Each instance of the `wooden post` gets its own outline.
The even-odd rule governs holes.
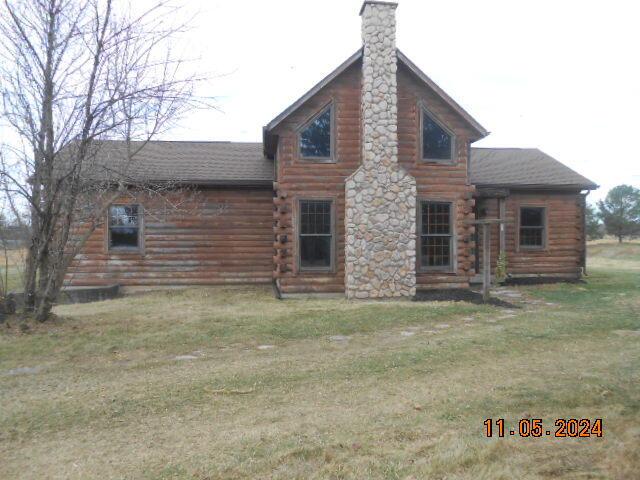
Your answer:
[[[502,221],[499,225],[499,253],[507,252],[506,251],[506,200],[505,198],[499,198],[499,219]]]
[[[490,224],[486,223],[482,223],[483,247],[483,299],[485,302],[489,300],[490,295],[491,275],[490,230]]]
[[[491,279],[491,253],[490,249],[491,241],[491,226],[495,224],[499,225],[504,223],[505,219],[479,219],[481,220],[470,221],[466,221],[467,224],[475,225],[477,231],[478,226],[482,226],[482,235],[483,239],[482,254],[482,271],[483,287],[482,292],[484,301],[488,301],[490,297]]]

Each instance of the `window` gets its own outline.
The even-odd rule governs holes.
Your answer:
[[[453,245],[452,223],[451,219],[452,215],[452,207],[451,203],[438,202],[421,202],[420,225],[420,266],[425,269],[450,269],[453,264]]]
[[[332,268],[333,240],[332,202],[329,200],[300,200],[299,249],[299,264],[301,269],[322,270],[328,270]]]
[[[519,245],[523,248],[543,248],[545,243],[545,207],[522,207],[520,210]]]
[[[451,161],[453,157],[453,135],[446,129],[429,115],[424,109],[422,112],[422,156],[423,160],[443,161]]]
[[[321,160],[332,160],[332,106],[329,106],[304,126],[299,135],[299,144],[300,154],[302,158]]]
[[[139,236],[140,231],[139,216],[139,205],[112,205],[109,210],[109,249],[138,249],[140,245]]]

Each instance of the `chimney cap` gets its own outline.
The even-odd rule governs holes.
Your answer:
[[[394,9],[397,8],[398,4],[397,2],[384,1],[380,0],[365,0],[362,5],[359,15],[362,15],[365,8],[367,4],[376,5],[383,5],[393,7]]]

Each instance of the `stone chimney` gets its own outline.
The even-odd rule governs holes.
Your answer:
[[[362,18],[363,60],[361,105],[362,115],[362,165],[346,180],[345,243],[345,285],[347,298],[377,298],[411,296],[415,295],[416,277],[416,183],[414,178],[398,165],[397,114],[397,59],[395,41],[395,17],[396,3],[369,0],[364,2],[360,14]]]

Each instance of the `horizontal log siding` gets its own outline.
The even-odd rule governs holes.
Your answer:
[[[203,189],[194,193],[184,194],[185,198],[172,200],[180,204],[179,211],[169,211],[161,216],[154,211],[157,200],[144,199],[133,201],[129,198],[123,199],[122,203],[140,203],[150,209],[143,214],[143,249],[140,253],[112,252],[107,251],[106,230],[104,224],[94,232],[79,255],[75,259],[66,278],[66,285],[80,286],[101,285],[118,283],[124,286],[201,285],[258,283],[270,283],[272,276],[272,258],[273,244],[272,191],[268,189]]]
[[[399,161],[416,179],[419,200],[439,200],[452,202],[455,209],[455,223],[457,267],[456,271],[451,273],[417,271],[417,280],[418,288],[447,288],[468,287],[468,283],[473,271],[474,258],[472,252],[474,227],[464,222],[474,219],[473,208],[474,202],[473,195],[475,188],[468,183],[467,168],[468,147],[472,132],[460,116],[440,99],[435,93],[421,82],[408,70],[400,64],[398,72],[398,121]],[[456,138],[454,160],[451,165],[424,162],[421,158],[421,103],[434,116],[454,133]]]
[[[512,193],[507,199],[506,207],[507,233],[507,269],[510,274],[519,275],[537,274],[542,275],[579,275],[581,271],[581,258],[583,229],[581,199],[577,192],[572,194],[562,193]],[[543,250],[527,250],[519,249],[517,244],[518,232],[518,214],[520,206],[542,206],[547,208],[547,244]]]
[[[286,197],[280,199],[280,205],[276,205],[280,212],[275,228],[276,235],[286,234],[287,242],[276,254],[281,265],[276,273],[282,293],[321,293],[344,292],[344,256],[345,242],[344,213],[345,179],[359,167],[361,159],[360,131],[361,127],[360,94],[361,66],[358,62],[333,81],[283,122],[276,132],[279,136],[277,160],[278,170],[278,184],[277,193]],[[335,249],[335,268],[330,273],[310,272],[299,272],[297,264],[297,244],[295,222],[297,201],[305,198],[330,199],[334,201]],[[300,159],[298,149],[298,128],[329,102],[333,102],[335,127],[334,149],[335,153],[335,163],[321,163]]]
[[[506,233],[507,273],[517,276],[535,275],[548,276],[580,276],[581,266],[584,233],[582,199],[578,192],[569,193],[559,192],[533,192],[525,193],[511,192],[506,201]],[[520,249],[518,245],[518,215],[521,206],[538,206],[547,208],[547,246],[541,250]],[[483,199],[477,201],[480,211],[485,210],[485,218],[497,218],[498,214],[497,199]],[[491,247],[491,267],[494,274],[499,250],[499,239],[498,226],[492,227]]]
[[[275,243],[276,275],[283,293],[344,292],[344,181],[361,163],[361,65],[358,61],[283,122],[274,133],[279,134],[277,192],[274,202],[276,241],[286,235],[287,244]],[[457,271],[452,273],[417,273],[418,287],[467,287],[473,264],[470,236],[474,227],[464,224],[464,220],[473,219],[472,207],[474,187],[467,183],[467,149],[471,132],[462,119],[406,69],[400,65],[398,73],[399,162],[416,177],[419,197],[427,199],[446,200],[454,203],[456,213]],[[335,201],[336,248],[335,269],[329,273],[313,273],[299,272],[297,267],[296,210],[297,201],[302,198],[327,198]],[[320,163],[301,160],[298,155],[297,136],[298,127],[331,101],[335,109],[335,163]],[[424,102],[435,116],[457,134],[455,165],[438,165],[421,162],[419,153],[420,127],[419,102]]]

